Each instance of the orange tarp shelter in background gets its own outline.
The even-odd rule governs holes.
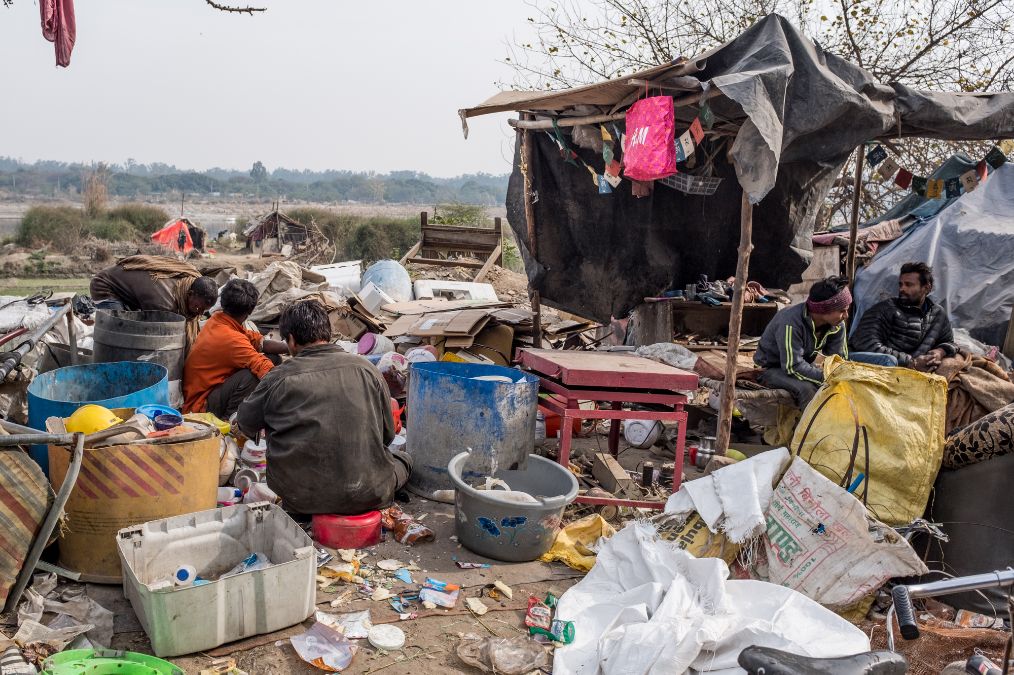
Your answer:
[[[193,250],[194,246],[192,238],[188,227],[189,223],[184,217],[171,221],[158,231],[151,236],[151,240],[164,246],[172,250],[186,254]]]

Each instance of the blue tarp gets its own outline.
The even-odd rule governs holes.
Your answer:
[[[934,216],[910,227],[903,236],[880,251],[869,265],[859,271],[856,282],[856,326],[863,312],[878,301],[897,295],[897,278],[902,264],[911,261],[925,261],[933,267],[935,280],[934,298],[945,307],[954,328],[967,329],[973,337],[987,344],[1002,346],[1014,302],[1014,164],[1005,164],[991,174],[979,188],[956,199]]]

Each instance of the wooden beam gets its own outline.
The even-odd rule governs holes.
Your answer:
[[[850,288],[854,287],[856,272],[856,255],[858,235],[859,211],[862,188],[862,176],[865,158],[864,145],[859,145],[856,151],[856,164],[854,180],[854,191],[849,233],[849,241],[846,259],[846,272]]]
[[[532,133],[529,129],[519,130],[518,134],[521,145],[521,171],[523,178],[523,199],[528,239],[527,245],[531,259],[536,263],[538,250],[534,209],[534,203],[532,199],[533,185],[532,176],[533,164]],[[538,290],[533,288],[529,278],[528,285],[529,297],[533,313],[533,342],[536,349],[542,348],[541,298]],[[525,121],[534,121],[534,115],[530,113],[524,113]]]
[[[611,114],[604,114],[575,117],[556,117],[558,127],[570,127],[588,124],[595,124],[624,119],[626,112]],[[536,120],[533,113],[523,113],[528,119],[509,119],[507,123],[515,129],[534,130],[547,130],[553,128],[553,119],[546,119]],[[712,87],[705,93],[696,93],[674,99],[674,107],[685,107],[695,105],[704,100],[709,100],[723,94],[717,87]]]
[[[467,261],[452,259],[439,259],[414,257],[407,260],[408,263],[449,267],[458,267],[474,269],[481,269],[485,263],[473,261]]]
[[[726,355],[724,382],[721,392],[717,433],[716,454],[723,455],[728,451],[731,435],[731,429],[735,399],[735,391],[737,367],[737,358],[739,349],[745,290],[749,271],[749,259],[753,248],[752,239],[752,219],[753,207],[745,190],[742,194],[741,213],[741,230],[729,328],[729,340]]]
[[[400,264],[404,266],[410,257],[412,257],[418,254],[420,250],[422,245],[422,241],[418,241],[400,260]]]
[[[473,281],[476,282],[483,282],[486,275],[499,258],[502,250],[501,246],[497,246],[485,261],[480,270],[476,275]]]

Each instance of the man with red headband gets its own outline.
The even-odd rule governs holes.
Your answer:
[[[754,359],[756,364],[765,369],[758,380],[769,388],[790,390],[800,410],[804,408],[814,396],[824,380],[822,365],[825,358],[836,355],[849,360],[845,320],[853,300],[845,277],[829,277],[814,284],[806,302],[781,310],[767,326],[760,340]],[[853,353],[850,359],[879,365],[894,366],[897,362],[883,354]]]

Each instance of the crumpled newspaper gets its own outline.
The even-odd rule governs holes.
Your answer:
[[[58,588],[56,574],[34,574],[32,587],[26,590],[17,611],[19,626],[18,634],[24,639],[14,638],[23,645],[38,641],[49,643],[61,642],[65,645],[82,633],[94,644],[103,647],[111,646],[113,634],[113,613],[85,594],[84,586],[76,585]],[[44,624],[43,619],[46,614],[56,615]]]

